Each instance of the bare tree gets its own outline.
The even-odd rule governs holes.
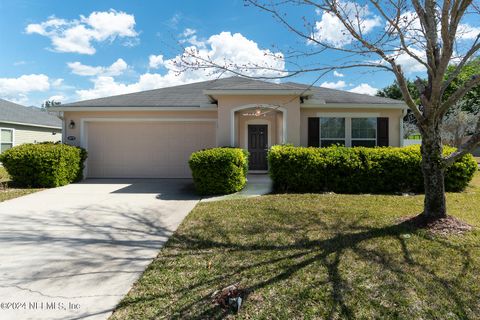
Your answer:
[[[458,147],[462,145],[463,141],[467,135],[472,134],[475,128],[478,116],[473,113],[463,110],[462,103],[458,103],[453,107],[445,117],[442,126],[441,131],[443,143],[453,146]]]
[[[187,48],[177,63],[179,70],[212,68],[217,73],[228,72],[248,77],[252,70],[264,69],[282,73],[274,78],[285,78],[308,72],[315,72],[320,76],[335,69],[368,68],[387,70],[393,73],[400,88],[405,102],[412,111],[422,138],[422,169],[424,177],[425,195],[423,217],[430,219],[439,219],[447,216],[444,181],[445,171],[455,160],[472,150],[480,141],[480,119],[477,119],[473,135],[452,154],[444,157],[442,141],[442,124],[446,114],[468,91],[480,84],[480,74],[475,74],[445,99],[444,92],[458,76],[463,66],[478,54],[480,47],[480,33],[472,36],[479,29],[468,29],[465,20],[469,15],[473,21],[480,19],[479,6],[472,0],[446,0],[442,1],[428,0],[388,0],[384,1],[374,0],[354,1],[338,0],[245,0],[246,4],[267,12],[283,26],[299,38],[301,42],[311,44],[304,50],[294,48],[276,58],[285,60],[290,69],[280,70],[263,65],[238,65],[230,61],[218,61],[202,54],[194,48]],[[416,88],[420,94],[421,110],[414,100],[401,64],[406,59],[413,61],[426,70],[427,81],[416,81]],[[322,35],[322,25],[318,25],[318,14],[325,14],[337,23],[341,33],[339,39],[329,39]],[[340,52],[343,57],[334,65],[322,65],[321,54],[331,50]],[[306,17],[291,16],[289,12],[294,8],[305,7]],[[447,68],[453,64],[455,69],[447,74]],[[467,34],[470,40],[467,46],[464,40]],[[256,78],[269,78],[266,76],[252,76]],[[302,65],[301,58],[309,62]]]

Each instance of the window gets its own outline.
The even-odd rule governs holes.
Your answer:
[[[308,146],[317,147],[326,147],[337,144],[349,147],[354,147],[361,146],[366,147],[389,146],[389,117],[379,117],[374,113],[365,113],[359,112],[357,113],[318,113],[316,117],[308,117],[308,130],[307,134]]]
[[[7,150],[13,147],[13,129],[0,129],[0,153],[2,153]]]
[[[351,146],[353,147],[357,146],[374,147],[376,146],[377,126],[377,118],[351,118]]]
[[[329,117],[328,118],[322,117],[320,120],[320,147],[327,147],[336,144],[345,145],[345,118],[341,118]]]

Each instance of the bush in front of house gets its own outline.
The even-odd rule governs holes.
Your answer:
[[[87,157],[87,152],[81,148],[57,143],[41,143],[39,144],[25,144],[14,147],[6,151],[0,155],[0,159],[15,184],[19,186],[30,187],[57,187],[81,180],[83,176],[84,163]]]
[[[366,148],[362,147],[350,148],[335,146],[324,148],[313,148],[286,146],[273,146],[268,153],[269,170],[275,189],[282,192],[324,192],[331,191],[339,193],[370,193],[423,192],[423,175],[421,169],[420,146],[401,147]],[[466,154],[446,170],[445,185],[447,191],[461,191],[468,185],[477,169],[477,165],[471,154]],[[456,149],[446,146],[443,151],[448,155]]]
[[[205,195],[228,194],[239,191],[244,188],[246,181],[246,177],[248,169],[248,152],[238,148],[213,148],[195,152],[190,156],[189,165],[192,172],[195,188],[199,194]]]

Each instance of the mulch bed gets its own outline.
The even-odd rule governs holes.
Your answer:
[[[451,216],[434,220],[429,219],[421,214],[413,217],[405,217],[399,220],[401,223],[417,228],[421,229],[425,229],[435,234],[441,235],[460,234],[473,230],[473,226],[472,226],[467,223],[460,220],[455,217]]]

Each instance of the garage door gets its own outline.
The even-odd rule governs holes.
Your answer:
[[[151,122],[87,122],[85,126],[88,153],[87,168],[87,177],[94,178],[187,178],[192,176],[187,163],[191,153],[200,149],[214,147],[216,139],[215,123],[210,121],[200,122],[173,122],[153,121]]]

